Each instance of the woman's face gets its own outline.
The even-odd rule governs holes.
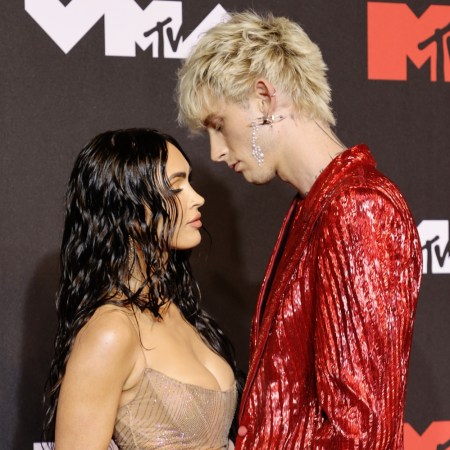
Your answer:
[[[178,212],[178,216],[173,239],[171,243],[172,248],[183,250],[192,248],[198,245],[201,240],[200,228],[202,227],[201,216],[199,209],[204,203],[204,198],[197,193],[192,187],[189,180],[191,168],[182,154],[175,146],[168,142],[167,144],[168,152],[168,157],[166,165],[166,175],[170,183],[172,190],[176,193],[176,197]]]

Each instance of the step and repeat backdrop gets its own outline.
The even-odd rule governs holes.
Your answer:
[[[225,17],[227,12],[249,8],[286,16],[300,23],[321,49],[328,67],[339,136],[349,146],[364,142],[370,146],[381,170],[399,185],[410,205],[420,232],[424,257],[423,280],[416,321],[410,369],[405,424],[405,450],[443,450],[450,447],[450,109],[450,1],[282,0],[194,0],[177,1],[141,0],[12,0],[2,2],[0,56],[0,131],[1,135],[0,166],[1,312],[0,449],[29,450],[41,440],[42,392],[51,357],[55,325],[54,301],[58,278],[58,249],[62,233],[64,191],[75,156],[91,137],[108,129],[143,126],[160,129],[174,135],[192,157],[194,185],[205,197],[204,222],[209,232],[193,255],[194,271],[202,289],[204,307],[217,318],[235,343],[240,366],[247,367],[249,326],[259,286],[282,219],[295,191],[278,180],[264,186],[251,186],[225,166],[210,163],[206,136],[193,137],[176,125],[176,71],[201,33]]]

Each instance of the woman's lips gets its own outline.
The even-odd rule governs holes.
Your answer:
[[[198,215],[194,217],[196,218],[187,223],[190,225],[194,227],[195,228],[201,228],[202,226],[201,218],[201,214]]]

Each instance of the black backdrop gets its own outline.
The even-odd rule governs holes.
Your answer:
[[[8,0],[2,3],[0,56],[1,160],[0,171],[1,303],[0,449],[31,449],[40,438],[42,388],[50,360],[55,327],[54,296],[57,284],[58,248],[61,237],[65,186],[76,154],[91,136],[108,129],[149,125],[175,135],[193,159],[195,187],[205,196],[204,221],[213,239],[205,238],[193,256],[194,270],[202,288],[204,307],[217,317],[234,341],[242,368],[247,366],[249,326],[260,282],[283,216],[294,193],[292,188],[277,181],[262,187],[249,186],[237,175],[209,161],[207,138],[193,138],[176,124],[175,84],[180,61],[165,37],[163,50],[155,33],[145,51],[137,45],[119,46],[130,41],[129,33],[152,28],[157,18],[172,17],[172,28],[186,39],[212,11],[220,12],[217,0],[153,1],[115,0],[29,0],[25,2]],[[417,57],[417,45],[450,22],[449,1],[368,2],[364,0],[284,0],[237,1],[221,0],[221,6],[227,11],[255,8],[258,12],[271,11],[298,21],[322,49],[333,91],[333,106],[338,119],[337,133],[348,146],[362,142],[369,144],[381,169],[399,185],[408,201],[419,228],[426,262],[414,336],[407,400],[406,450],[433,450],[450,439],[450,298],[449,192],[450,184],[449,122],[450,41],[448,28]],[[58,36],[67,43],[71,30],[78,30],[92,16],[92,24],[64,52],[56,42]],[[135,56],[116,56],[131,49],[135,49]],[[396,64],[405,70],[403,76],[391,68]],[[53,25],[52,38],[43,30]],[[66,16],[58,16],[58,5]],[[187,49],[180,43],[178,51]]]

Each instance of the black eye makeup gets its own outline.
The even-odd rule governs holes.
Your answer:
[[[192,178],[192,173],[191,169],[187,175],[186,172],[178,172],[171,175],[169,179],[171,192],[176,194],[182,191],[182,187],[179,187],[183,182],[187,180],[190,185]]]

